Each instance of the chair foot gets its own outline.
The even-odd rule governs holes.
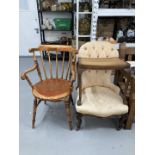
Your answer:
[[[73,129],[72,124],[72,122],[67,123],[69,124],[69,129],[72,130]]]
[[[37,99],[35,97],[33,105],[33,110],[32,123],[32,128],[35,128],[35,124],[36,112],[38,104],[37,103]]]
[[[70,99],[70,100],[72,104],[73,107],[74,105],[73,98],[71,94]]]
[[[70,105],[70,101],[65,101],[65,107],[67,115],[67,119],[69,128],[71,131],[73,127],[72,126],[72,117]]]
[[[78,131],[81,127],[82,119],[81,120],[82,116],[80,113],[76,113],[77,122],[77,126],[76,130]]]
[[[123,114],[119,120],[119,123],[117,129],[118,131],[122,129],[123,128],[125,128],[125,124],[127,119],[127,115],[125,114],[124,116]]]
[[[125,125],[125,129],[131,129],[132,128],[133,120],[134,122],[135,112],[135,108],[133,108],[133,105],[130,109],[129,114],[128,112],[127,120]]]

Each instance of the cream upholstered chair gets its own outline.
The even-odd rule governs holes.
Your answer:
[[[120,88],[117,86],[113,84],[112,75],[112,70],[98,70],[89,68],[83,71],[81,77],[81,91],[82,97],[80,103],[79,102],[79,98],[80,88],[77,89],[76,112],[77,110],[77,129],[80,129],[81,123],[81,117],[84,115],[90,115],[100,117],[102,117],[119,116],[120,118],[119,128],[123,126],[125,123],[127,119],[127,114],[129,110],[129,106],[125,102],[125,98],[120,95]],[[118,51],[114,48],[114,44],[112,44],[106,41],[93,41],[85,44],[79,49],[78,57],[79,61],[82,58],[91,59],[100,61],[101,59],[106,60],[106,59],[103,58],[108,58],[107,60],[112,57],[115,62],[115,58],[118,59],[119,55]],[[79,87],[79,82],[78,85]]]

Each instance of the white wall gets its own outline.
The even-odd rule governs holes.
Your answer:
[[[38,46],[40,43],[40,33],[38,34],[36,33],[35,28],[39,28],[39,24],[37,8],[36,0],[19,0],[20,4],[19,13],[19,55],[22,56],[29,56],[28,49],[34,47]],[[48,41],[57,40],[61,37],[59,36],[71,36],[71,32],[46,32],[46,40]],[[63,14],[59,13],[46,13],[45,15],[44,13],[44,18],[48,18],[52,21],[54,17],[61,17],[66,18],[70,17],[71,19],[71,14],[67,13]],[[71,0],[58,0],[64,2],[66,1],[71,2]]]

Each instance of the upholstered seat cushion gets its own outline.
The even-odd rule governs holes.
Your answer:
[[[114,115],[119,115],[124,114],[128,112],[128,106],[124,104],[123,105],[123,101],[120,95],[111,89],[110,89],[106,87],[94,86],[95,87],[90,87],[83,90],[82,95],[82,105],[78,106],[76,101],[76,108],[77,112],[88,115],[93,115],[101,117],[106,117]],[[78,98],[77,96],[77,102],[78,100],[79,96]]]

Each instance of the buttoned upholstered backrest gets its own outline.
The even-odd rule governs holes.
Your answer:
[[[105,41],[90,41],[92,42],[88,42],[81,46],[78,53],[78,58],[97,58],[95,59],[104,58],[114,58],[119,57],[119,55],[118,50],[114,48],[114,44],[109,43],[111,42]],[[112,89],[116,92],[120,91],[113,85],[113,84],[111,76],[112,71],[110,70],[87,70],[82,73],[82,88],[85,88],[93,86],[104,86]]]

